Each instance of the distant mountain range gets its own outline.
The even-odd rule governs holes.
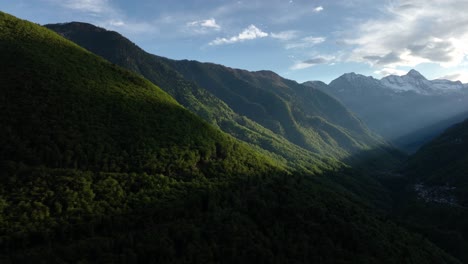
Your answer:
[[[397,92],[401,91],[404,92],[408,91],[412,91],[419,94],[428,95],[433,95],[449,93],[468,93],[468,84],[463,84],[459,81],[453,81],[441,79],[432,80],[428,80],[421,74],[417,70],[411,69],[406,75],[400,76],[392,75],[384,77],[380,81],[381,84],[386,87],[392,89]]]
[[[467,111],[468,99],[468,86],[458,81],[440,80],[428,80],[416,70],[410,70],[406,75],[400,76],[393,75],[385,77],[380,80],[354,73],[347,73],[332,81],[328,86],[320,85],[320,89],[340,100],[346,106],[360,117],[370,128],[401,147],[409,151],[413,151],[445,129],[448,119],[453,121],[450,125],[463,120],[466,116],[462,115]],[[419,138],[413,133],[429,126],[432,131],[426,131],[423,137]],[[305,85],[317,86],[317,82],[306,82]],[[437,124],[445,124],[438,127]]]

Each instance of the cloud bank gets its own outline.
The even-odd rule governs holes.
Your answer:
[[[217,24],[215,19],[214,18],[210,18],[210,19],[194,21],[187,23],[188,26],[193,27],[199,27],[204,28],[217,30],[221,29],[221,26]]]
[[[284,47],[287,49],[303,49],[312,47],[325,41],[327,39],[324,37],[320,37],[308,36],[310,37],[306,37],[294,42],[289,43]]]
[[[332,57],[328,57],[318,56],[320,57],[316,57],[303,61],[297,62],[289,69],[294,70],[300,70],[308,68],[316,65],[323,64],[327,64],[331,62],[334,58]]]
[[[57,3],[66,8],[67,8],[84,12],[99,13],[103,13],[113,9],[110,5],[107,0],[64,0],[62,1],[54,1]]]
[[[313,11],[317,13],[322,11],[325,9],[321,6],[319,6],[315,8],[314,9]]]
[[[288,31],[284,31],[276,33],[270,33],[270,37],[284,41],[285,41],[297,38],[298,33],[299,32],[294,30],[290,30]]]
[[[212,46],[217,45],[230,44],[238,42],[242,42],[248,40],[253,40],[259,38],[263,38],[269,36],[269,34],[261,30],[254,25],[250,25],[240,33],[236,36],[234,36],[227,38],[217,38],[208,44]]]
[[[452,67],[460,64],[468,53],[468,17],[462,10],[468,10],[468,1],[462,0],[402,0],[400,1],[393,1],[383,9],[382,14],[377,18],[366,21],[358,26],[354,37],[345,39],[345,43],[353,47],[350,57],[350,61],[365,62],[375,66],[391,69],[399,67],[413,67],[421,63],[435,63],[445,67]]]

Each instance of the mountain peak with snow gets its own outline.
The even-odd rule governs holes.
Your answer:
[[[395,75],[390,75],[383,78],[380,81],[382,85],[395,91],[400,92],[411,91],[419,94],[428,95],[440,94],[444,93],[455,92],[459,91],[465,87],[461,82],[457,81],[443,80],[427,80],[422,74],[412,68],[406,75],[399,76]]]
[[[396,93],[411,92],[422,95],[435,95],[464,93],[468,95],[468,84],[464,84],[459,81],[453,81],[445,79],[441,79],[429,80],[415,69],[412,69],[403,75],[391,75],[384,77],[379,80],[371,76],[367,76],[353,72],[343,74],[328,85],[340,87],[339,91],[344,92],[348,90],[353,90],[358,93],[371,93],[379,91],[389,94]],[[336,85],[337,83],[341,83],[341,85]]]
[[[405,76],[417,79],[426,79],[422,74],[414,69],[411,69]]]
[[[379,80],[371,76],[366,76],[361,74],[357,74],[354,72],[349,72],[351,73],[346,73],[339,77],[338,79],[344,79],[350,82],[367,82],[369,81],[374,82],[378,82]]]

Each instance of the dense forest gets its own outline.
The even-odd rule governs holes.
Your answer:
[[[369,130],[357,117],[346,109],[340,102],[314,87],[304,86],[268,71],[250,72],[243,70],[233,69],[220,65],[187,60],[177,61],[147,53],[117,32],[106,30],[87,23],[72,22],[60,24],[49,24],[45,26],[92,52],[118,65],[140,74],[170,94],[186,108],[227,133],[251,145],[258,150],[297,170],[313,172],[319,167],[323,168],[328,163],[345,158],[349,161],[362,161],[362,157],[368,157],[368,163],[378,167],[394,165],[402,160],[402,155]]]
[[[398,204],[396,214],[411,228],[424,234],[448,252],[461,259],[464,263],[468,262],[468,217],[468,183],[466,175],[468,171],[467,163],[468,159],[467,143],[468,137],[468,120],[451,127],[428,144],[422,147],[415,155],[411,156],[402,170],[405,176],[406,188],[398,192]]]
[[[269,149],[260,144],[234,137],[220,130],[225,126],[216,123],[221,117],[199,117],[194,105],[211,105],[201,99],[179,104],[178,97],[164,91],[143,76],[111,63],[44,27],[0,13],[0,145],[0,262],[5,263],[326,263],[459,263],[463,256],[440,244],[435,245],[427,234],[414,228],[403,219],[391,214],[395,192],[400,183],[378,179],[378,173],[372,170],[358,170],[346,164],[350,156],[356,165],[360,152],[372,152],[392,159],[389,163],[395,165],[402,156],[370,132],[341,104],[338,109],[355,127],[351,128],[336,117],[339,113],[326,111],[327,107],[316,106],[329,98],[321,92],[297,87],[280,96],[272,83],[268,84],[274,92],[268,92],[265,87],[257,87],[256,92],[270,95],[289,111],[284,119],[277,121],[284,133],[272,134],[273,128],[266,125],[267,119],[253,118],[243,119],[254,127],[252,134],[268,129],[260,138],[272,137],[278,143],[287,142],[285,148],[291,153],[300,150],[307,154],[277,154],[281,148]],[[191,87],[194,96],[205,91],[195,79],[185,80],[189,67],[185,65],[185,77],[172,70],[166,71],[180,80],[184,91]],[[237,81],[242,80],[253,88],[255,82],[268,83],[260,72],[251,77],[247,72],[237,72]],[[213,109],[228,109],[224,112],[242,118],[233,105],[223,104],[211,92]],[[311,140],[315,126],[328,126],[336,133],[323,134],[316,143]],[[297,102],[299,109],[290,109],[294,104],[284,99],[289,96],[298,98],[315,98],[311,101]],[[315,156],[296,163],[292,162],[294,155],[305,157],[309,152]],[[311,120],[314,108],[324,112],[317,119]],[[289,132],[285,130],[285,122],[294,122]],[[322,149],[313,150],[314,144],[324,144]],[[231,89],[224,80],[219,83],[227,90]],[[252,96],[247,101],[255,102],[262,97]],[[336,145],[322,143],[326,137]],[[365,166],[370,166],[365,157],[361,157]],[[178,84],[167,81],[166,86]]]

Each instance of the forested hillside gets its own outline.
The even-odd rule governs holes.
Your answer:
[[[0,135],[2,147],[0,153],[0,262],[5,263],[103,263],[286,263],[459,263],[422,237],[409,232],[390,221],[387,217],[374,213],[367,203],[350,192],[335,185],[331,178],[341,176],[346,170],[329,171],[322,176],[296,173],[289,167],[278,166],[274,161],[212,126],[182,107],[166,93],[142,77],[111,64],[43,27],[0,12]]]
[[[116,32],[110,31],[84,23],[73,22],[62,24],[50,24],[46,26],[91,51],[121,66],[139,73],[172,95],[180,103],[196,114],[235,137],[268,152],[273,156],[286,161],[289,166],[312,172],[327,165],[323,163],[323,157],[341,160],[358,160],[356,153],[371,152],[389,164],[396,164],[402,157],[375,135],[369,132],[363,123],[358,120],[337,101],[317,89],[303,86],[293,81],[284,79],[272,72],[254,72],[232,69],[220,65],[187,61],[176,61],[149,54]]]
[[[468,183],[466,175],[467,171],[468,151],[466,143],[468,139],[468,122],[464,121],[448,129],[411,156],[405,166],[401,169],[402,175],[393,179],[391,187],[394,191],[395,211],[395,216],[410,229],[420,233],[465,263],[468,261],[468,254],[466,250],[468,246]]]
[[[424,146],[414,155],[410,159],[406,168],[408,175],[414,180],[429,186],[442,186],[453,187],[453,193],[456,197],[457,203],[463,206],[468,206],[468,178],[466,174],[468,170],[468,121],[464,121],[451,127],[428,144]]]

